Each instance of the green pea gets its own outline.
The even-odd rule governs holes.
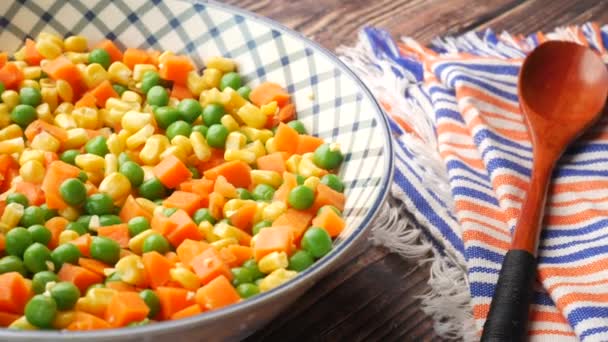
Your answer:
[[[336,169],[340,165],[344,158],[339,148],[332,147],[328,144],[323,144],[316,149],[313,155],[313,161],[317,166],[327,170]]]
[[[57,216],[58,214],[56,210],[54,209],[49,209],[47,205],[45,204],[43,204],[39,206],[42,210],[44,215],[45,221],[47,221],[52,218]]]
[[[139,188],[138,187],[140,196],[153,201],[159,199],[164,198],[166,193],[166,189],[162,184],[157,178],[152,178],[143,182]]]
[[[180,120],[178,120],[170,125],[166,130],[166,135],[169,140],[171,140],[176,136],[181,135],[187,137],[189,137],[192,131],[192,128],[190,124],[184,121]]]
[[[225,74],[221,77],[219,88],[223,91],[224,89],[229,87],[235,90],[239,89],[242,85],[242,81],[240,76],[238,73],[234,72],[229,72]]]
[[[73,308],[80,296],[80,292],[78,288],[73,283],[64,281],[56,284],[50,289],[50,296],[54,299],[59,310],[68,310]]]
[[[159,74],[156,72],[151,70],[145,72],[142,78],[141,88],[142,92],[147,94],[149,90],[153,87],[161,84],[161,78]]]
[[[144,176],[144,172],[142,168],[137,163],[129,161],[122,164],[119,169],[119,172],[126,176],[129,180],[132,186],[136,187],[140,186],[143,181]]]
[[[20,193],[12,193],[7,196],[6,201],[7,204],[13,203],[17,203],[20,204],[24,207],[25,207],[29,206],[29,202],[28,198],[24,195]]]
[[[150,229],[150,223],[147,218],[140,216],[132,218],[128,222],[128,228],[130,236],[133,237],[137,235],[146,230]]]
[[[144,301],[149,308],[149,313],[147,317],[152,318],[156,316],[160,310],[160,301],[158,297],[155,292],[149,289],[147,289],[140,292],[139,291],[139,295]]]
[[[30,87],[25,87],[20,89],[19,96],[20,94],[20,100],[21,104],[29,105],[33,107],[37,106],[41,103],[42,99],[41,93],[38,89]]]
[[[299,210],[303,210],[307,209],[311,207],[314,201],[314,191],[310,188],[304,185],[298,185],[289,192],[288,197],[288,202],[290,206],[294,208]]]
[[[88,153],[94,154],[103,157],[110,152],[107,145],[107,141],[106,137],[100,135],[95,137],[88,141],[85,145],[85,151]]]
[[[7,232],[5,238],[5,249],[7,254],[19,257],[22,257],[25,251],[33,242],[31,234],[28,230],[22,227],[16,227]]]
[[[192,127],[192,132],[198,132],[202,134],[204,138],[205,137],[206,137],[208,131],[208,127],[204,125],[196,125]]]
[[[4,83],[0,81],[0,94],[1,94],[5,91],[5,87]]]
[[[302,238],[301,242],[303,249],[310,253],[314,258],[319,258],[325,255],[331,251],[332,247],[332,242],[331,238],[327,232],[323,228],[315,227],[310,227],[304,234]]]
[[[97,63],[101,65],[104,69],[108,69],[111,63],[111,58],[109,54],[106,50],[99,48],[92,50],[89,54],[88,59],[88,63],[90,64]]]
[[[82,224],[88,229],[88,228],[90,224],[91,218],[93,216],[89,215],[82,215],[75,221]]]
[[[205,125],[210,126],[216,124],[221,124],[221,119],[225,114],[225,108],[220,104],[216,104],[212,103],[207,105],[203,110],[202,116],[204,121]]]
[[[267,220],[262,220],[257,223],[252,227],[252,231],[253,235],[257,235],[263,228],[270,227],[272,224],[272,222]]]
[[[107,226],[119,224],[123,223],[119,216],[111,214],[105,214],[107,215],[103,215],[99,216],[99,222],[101,226]]]
[[[35,273],[32,279],[32,288],[36,294],[40,294],[45,292],[46,288],[46,284],[49,282],[58,282],[59,280],[58,276],[54,272],[50,271],[40,271],[42,272]]]
[[[120,256],[120,248],[119,244],[115,241],[109,238],[105,237],[95,236],[92,240],[90,248],[90,253],[92,258],[99,260],[108,264],[113,265],[119,260]]]
[[[296,181],[298,185],[303,185],[306,179],[304,176],[298,174],[297,176],[296,174]]]
[[[25,307],[25,316],[28,322],[37,327],[42,328],[51,328],[57,312],[57,306],[54,299],[40,294],[35,296],[29,300]]]
[[[189,123],[193,123],[202,113],[202,107],[199,101],[192,99],[184,99],[178,104],[177,108],[180,113],[181,119]]]
[[[293,120],[289,122],[288,121],[287,125],[295,130],[300,134],[307,134],[306,128],[302,122],[298,120]]]
[[[62,197],[65,202],[70,205],[78,206],[84,203],[87,197],[87,190],[83,182],[76,178],[71,178],[64,181],[60,186],[59,190]]]
[[[60,156],[60,160],[61,160],[66,163],[73,165],[75,165],[75,159],[80,153],[80,151],[78,150],[73,149],[71,150],[67,150],[63,152]]]
[[[4,257],[0,259],[0,274],[11,272],[17,272],[24,276],[27,276],[27,271],[23,262],[19,257],[11,255]]]
[[[239,285],[238,285],[236,289],[238,293],[241,298],[249,298],[258,294],[259,294],[260,291],[257,285],[250,283],[244,283]]]
[[[251,259],[249,259],[243,263],[242,267],[248,269],[250,272],[254,280],[257,280],[262,278],[266,275],[260,271],[258,266],[255,260]]]
[[[237,268],[232,268],[231,270],[233,277],[232,282],[234,286],[238,286],[238,285],[246,283],[250,283],[254,280],[251,272],[249,269],[242,267],[235,267]]]
[[[28,247],[23,254],[23,258],[25,267],[31,272],[35,273],[48,270],[53,266],[51,255],[51,251],[44,245],[40,243],[34,243]]]
[[[85,212],[91,215],[101,215],[110,214],[114,211],[114,206],[112,198],[108,194],[104,193],[97,193],[92,195],[87,198],[84,206]]]
[[[70,243],[65,243],[60,245],[51,252],[51,257],[54,263],[57,270],[61,269],[62,265],[66,263],[76,264],[81,255],[80,250],[74,245]]]
[[[340,178],[337,176],[333,174],[327,174],[322,177],[320,181],[321,183],[326,185],[334,190],[339,192],[343,192],[344,190],[344,185]]]
[[[289,264],[288,269],[300,272],[303,271],[309,267],[314,263],[314,259],[312,255],[308,252],[304,250],[300,250],[293,254],[289,259]]]
[[[192,179],[200,179],[201,177],[201,175],[199,171],[196,167],[192,166],[188,166],[189,171],[192,173]]]
[[[155,119],[157,123],[160,128],[166,129],[173,123],[180,119],[180,112],[175,108],[170,107],[166,106],[155,108],[154,113]]]
[[[116,91],[119,96],[122,96],[123,93],[129,89],[123,85],[119,84],[113,84],[112,86],[115,91]]]
[[[211,223],[211,224],[215,224],[217,222],[215,218],[210,213],[209,209],[205,208],[201,208],[196,211],[193,216],[193,219],[197,225],[201,223],[203,221],[207,221]]]
[[[28,227],[37,224],[43,224],[45,221],[44,215],[44,211],[40,207],[34,206],[28,206],[24,211],[20,221],[20,225],[24,227]]]
[[[237,93],[242,97],[247,100],[249,100],[249,96],[252,90],[249,86],[245,85],[237,89]]]
[[[88,233],[88,226],[81,222],[71,222],[67,224],[66,229],[66,230],[75,231],[79,235],[83,235]]]
[[[148,252],[155,251],[161,254],[167,253],[170,249],[170,245],[166,238],[159,234],[154,234],[147,237],[144,241],[142,249],[144,253]]]
[[[161,106],[167,106],[169,99],[169,95],[166,89],[159,85],[157,85],[150,88],[147,93],[147,100],[148,104],[152,105]]]
[[[237,191],[238,199],[249,200],[253,199],[253,195],[247,189],[243,188],[237,188],[236,191]]]
[[[212,124],[208,129],[206,137],[208,145],[215,148],[224,148],[225,143],[227,137],[229,133],[228,129],[224,126],[220,124]]]
[[[271,201],[274,195],[275,189],[269,185],[265,184],[258,184],[254,189],[252,194],[254,199],[260,201]]]
[[[118,165],[120,166],[126,162],[131,161],[133,161],[132,160],[127,153],[123,152],[121,152],[118,157]]]
[[[25,104],[20,104],[15,106],[11,112],[10,116],[12,121],[22,127],[25,127],[35,120],[36,120],[37,116],[36,110],[33,106]]]
[[[46,246],[51,239],[52,237],[50,230],[45,227],[44,226],[39,224],[34,224],[36,225],[32,225],[26,229],[30,232],[31,236],[33,242],[38,242]]]

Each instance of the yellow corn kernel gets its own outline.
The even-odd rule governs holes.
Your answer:
[[[39,82],[41,89],[48,88],[52,88],[56,87],[56,81],[52,79],[44,77],[46,78],[40,78]]]
[[[278,106],[276,101],[273,101],[269,103],[261,106],[260,109],[261,113],[266,116],[271,116],[275,115],[278,109]]]
[[[20,103],[20,98],[19,93],[18,93],[14,90],[6,90],[1,94],[0,98],[1,98],[3,103],[7,106],[9,110],[11,110]]]
[[[59,245],[61,245],[72,241],[78,238],[79,234],[75,231],[71,230],[65,230],[60,233],[58,240]]]
[[[206,89],[211,89],[218,88],[219,86],[220,81],[223,74],[219,69],[211,68],[207,67],[203,72],[202,75],[202,79]]]
[[[77,52],[83,52],[87,51],[88,47],[88,42],[86,37],[79,35],[76,35],[68,37],[64,40],[64,47],[66,51]]]
[[[43,177],[44,179],[45,169],[43,165],[40,161],[34,160],[30,160],[25,163],[20,167],[19,172],[20,176],[26,181],[38,184],[42,183]]]
[[[286,164],[286,170],[292,173],[297,173],[298,171],[299,165],[302,159],[301,155],[294,154],[287,159]]]
[[[207,68],[212,68],[220,70],[220,71],[225,73],[233,71],[236,69],[236,65],[234,61],[230,59],[223,57],[219,56],[215,56],[209,58],[205,60],[205,64]]]
[[[13,62],[12,62],[19,70],[23,72],[23,70],[29,65],[24,61],[15,61]]]
[[[188,156],[186,152],[181,147],[177,146],[170,146],[164,150],[160,155],[160,159],[163,159],[169,156],[169,155],[173,155],[179,159],[184,162],[186,161]]]
[[[19,157],[19,163],[22,167],[26,162],[31,161],[37,161],[41,163],[44,163],[44,151],[40,150],[39,150],[28,149],[23,151]]]
[[[24,212],[24,208],[21,204],[12,202],[6,205],[4,212],[0,218],[0,222],[9,230],[17,226]]]
[[[123,152],[125,147],[125,142],[121,139],[119,138],[118,134],[114,133],[112,133],[108,138],[106,142],[109,151],[116,156]]]
[[[267,129],[259,129],[247,126],[244,126],[240,128],[240,132],[244,134],[248,139],[252,141],[256,141],[258,140],[262,143],[264,143],[273,136],[272,131],[271,131]]]
[[[263,143],[261,141],[257,140],[246,145],[244,149],[248,151],[250,151],[254,153],[256,157],[256,159],[265,155],[266,154],[266,150]]]
[[[218,250],[231,245],[235,245],[239,244],[239,241],[235,238],[223,238],[225,239],[220,239],[216,241],[210,243],[210,245]]]
[[[103,317],[104,313],[112,298],[117,292],[116,290],[107,288],[91,288],[84,297],[79,298],[76,304],[74,309],[77,311],[81,311],[89,313],[95,315],[99,317]]]
[[[9,109],[7,105],[3,103],[0,103],[0,127],[5,127],[9,125],[12,121],[10,117]]]
[[[116,155],[112,154],[106,154],[104,158],[105,162],[104,177],[108,177],[111,173],[118,172],[118,161]]]
[[[96,63],[92,63],[87,66],[82,76],[85,82],[89,88],[93,88],[102,82],[109,79],[108,73],[100,64]]]
[[[284,269],[285,268],[281,268],[275,270],[264,278],[259,282],[259,288],[261,292],[269,291],[270,290],[281,285],[297,276],[298,272]]]
[[[16,61],[24,61],[25,59],[25,47],[23,47],[13,53],[13,56]]]
[[[172,280],[177,282],[183,286],[186,290],[196,291],[200,286],[200,282],[197,276],[191,271],[183,267],[178,267],[170,270],[170,275]]]
[[[190,142],[194,153],[197,159],[201,161],[206,161],[210,159],[211,155],[211,150],[204,136],[199,132],[192,132],[190,136]]]
[[[277,188],[281,185],[282,181],[282,177],[279,173],[275,171],[265,170],[251,170],[251,179],[254,185],[261,184],[266,184],[272,186],[273,188]]]
[[[73,90],[71,86],[67,81],[61,79],[56,81],[56,90],[57,94],[61,99],[62,101],[67,102],[71,102],[73,99]],[[71,108],[70,111],[71,113]]]
[[[320,180],[319,178],[315,176],[310,176],[312,177],[308,177],[304,182],[303,185],[308,187],[315,191],[317,187],[320,182]]]
[[[25,79],[33,80],[41,78],[40,77],[42,72],[41,67],[37,66],[28,66],[23,69],[23,75]]]
[[[58,311],[55,316],[52,326],[56,329],[65,329],[75,320],[76,316],[76,311],[72,310],[68,310],[70,311]]]
[[[28,79],[26,79],[22,81],[20,85],[20,88],[33,88],[39,90],[40,90],[40,86],[38,82],[34,80]]]
[[[143,180],[146,181],[155,177],[154,173],[153,171],[154,167],[150,165],[141,165],[142,169],[144,172],[144,176]]]
[[[64,113],[60,113],[55,116],[54,121],[55,125],[56,125],[67,130],[72,129],[77,127],[77,123],[71,115]]]
[[[144,113],[135,111],[128,111],[123,115],[121,122],[122,128],[134,133],[138,131],[144,127],[152,122],[152,115],[148,113]]]
[[[167,106],[172,107],[177,107],[180,101],[180,100],[174,97],[170,97],[168,102]]]
[[[123,282],[140,287],[146,286],[147,279],[143,262],[140,256],[136,255],[127,255],[129,256],[122,257],[116,264],[115,268],[117,273],[120,277]]]
[[[156,72],[157,70],[156,66],[151,64],[136,64],[133,69],[133,79],[138,82],[142,81],[143,77],[144,74],[149,71],[153,71]]]
[[[234,131],[229,133],[226,139],[225,145],[225,149],[228,150],[239,150],[245,146],[247,139],[244,135],[238,132]]]
[[[228,102],[224,106],[227,112],[232,115],[236,115],[237,112],[240,108],[249,103],[249,102],[240,95],[236,90],[230,87],[226,87],[222,92],[228,98]]]
[[[136,202],[145,210],[152,214],[157,205],[152,201],[142,197],[138,197],[140,198],[136,198]]]
[[[140,94],[130,90],[126,90],[121,96],[121,100],[126,101],[124,102],[136,103],[141,104],[143,100]]]
[[[297,173],[307,178],[312,176],[321,177],[324,173],[325,175],[326,171],[320,168],[315,165],[311,158],[305,158],[303,156],[298,166]]]
[[[171,141],[171,145],[178,147],[182,150],[188,155],[189,155],[193,152],[193,148],[190,140],[188,137],[181,135],[176,135]]]
[[[104,179],[104,173],[99,170],[95,170],[97,171],[86,171],[85,173],[87,174],[88,180],[89,181],[94,184],[97,185]]]
[[[39,33],[36,39],[37,41],[40,40],[48,40],[57,45],[62,49],[63,49],[64,45],[63,39],[58,35],[53,33],[43,31]]]
[[[73,111],[74,107],[74,105],[70,102],[61,102],[57,107],[54,112],[57,114],[62,113],[70,113]]]
[[[263,273],[269,274],[278,269],[287,268],[288,264],[288,260],[286,252],[275,252],[277,251],[270,253],[265,256],[259,260],[258,264],[259,270]]]
[[[213,228],[213,233],[220,239],[224,239],[233,238],[239,241],[244,238],[244,232],[239,229],[224,222],[218,222]]]
[[[99,119],[98,110],[94,108],[84,107],[76,108],[71,112],[71,115],[75,121],[78,127],[89,129],[97,129],[100,123]]]
[[[36,107],[36,112],[39,119],[49,123],[53,122],[54,118],[52,114],[51,105],[56,105],[56,101],[55,103],[49,102],[43,102]]]
[[[237,121],[232,116],[227,114],[228,115],[224,115],[221,119],[221,124],[225,126],[228,130],[230,132],[238,131],[240,127]]]
[[[205,221],[200,222],[199,226],[198,224],[198,229],[200,233],[204,236],[206,240],[210,242],[214,242],[220,239],[213,231],[213,225],[209,222],[205,220]]]
[[[89,138],[87,131],[83,128],[73,128],[67,130],[67,138],[64,144],[64,149],[76,149],[81,147],[85,145]]]
[[[129,195],[131,190],[131,186],[130,182],[127,177],[120,173],[114,172],[108,176],[100,183],[99,187],[99,191],[107,193],[111,197],[115,203],[120,203]]]
[[[74,221],[77,220],[80,215],[79,211],[76,208],[69,206],[65,208],[58,211],[59,215],[65,218],[70,221]]]
[[[143,250],[143,246],[144,240],[148,237],[152,235],[158,234],[159,233],[151,229],[149,229],[140,233],[133,237],[129,240],[129,249],[133,252],[137,254],[142,254]]]
[[[170,51],[171,50],[167,50],[163,52],[158,56],[158,64],[160,64],[164,63],[165,59],[170,56],[174,56],[175,55],[174,52]]]
[[[98,170],[102,170],[105,166],[105,160],[103,157],[90,153],[80,154],[80,155],[76,156],[75,160],[75,164],[82,169],[89,172],[94,172]]]
[[[38,38],[35,45],[37,51],[45,58],[50,60],[54,59],[59,56],[62,52],[62,46],[49,39],[42,39]]]
[[[66,58],[72,62],[73,63],[78,65],[82,65],[88,63],[89,55],[89,53],[83,52],[65,52],[64,54]]]
[[[12,124],[7,126],[0,130],[0,140],[12,139],[13,138],[21,137],[23,133],[21,127],[16,124]]]
[[[2,141],[0,141],[0,154],[7,154],[18,153],[23,151],[25,147],[25,143],[23,138],[22,137],[18,137],[18,138],[7,139]]]
[[[224,159],[227,161],[231,161],[240,160],[244,162],[249,164],[253,164],[256,160],[256,156],[253,152],[245,150],[226,150],[224,153]]]
[[[21,317],[11,323],[8,327],[9,329],[28,330],[39,330],[39,328],[35,326],[28,322],[25,316],[21,316]]]
[[[155,127],[151,124],[147,124],[139,130],[128,138],[127,137],[126,144],[127,148],[131,149],[135,149],[141,145],[145,144],[146,142],[154,133]]]
[[[123,63],[118,61],[111,63],[108,69],[108,74],[111,81],[117,83],[124,85],[128,84],[130,77],[132,73],[130,68]]]
[[[244,205],[251,201],[240,199],[230,199],[224,204],[223,209],[223,216],[225,217],[229,217],[233,214]]]
[[[39,149],[41,150],[53,152],[57,152],[61,146],[60,141],[50,134],[44,131],[42,131],[34,137],[31,143],[31,147],[35,149]]]
[[[266,152],[269,154],[276,152],[278,152],[278,149],[275,142],[274,137],[272,137],[267,140],[265,144]]]
[[[201,92],[205,89],[205,83],[202,78],[197,72],[193,70],[188,73],[187,81],[186,83],[187,87],[194,96],[196,97],[200,96]]]
[[[213,103],[220,104],[225,106],[230,100],[230,94],[221,92],[216,88],[210,88],[212,89],[204,90],[200,95],[199,100],[202,106],[206,106]],[[208,70],[210,69],[206,69],[205,72]]]
[[[170,146],[170,142],[166,136],[160,134],[156,134],[151,136],[146,142],[139,155],[142,162],[146,165],[154,165],[158,163],[160,158],[161,153]]]
[[[280,201],[274,201],[264,208],[262,212],[262,216],[263,220],[273,221],[281,215],[287,210],[287,207],[285,203]]]

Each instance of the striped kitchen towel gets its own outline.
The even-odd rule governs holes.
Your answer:
[[[581,26],[561,28],[547,34],[538,33],[530,36],[496,35],[491,31],[435,40],[428,48],[407,37],[396,43],[387,32],[373,28],[364,29],[357,47],[340,49],[343,60],[357,72],[379,99],[391,121],[396,148],[395,181],[392,190],[391,206],[405,208],[404,219],[410,222],[407,229],[397,225],[392,230],[375,233],[376,240],[406,254],[416,240],[434,252],[430,283],[432,290],[425,300],[425,308],[436,320],[436,331],[444,337],[478,339],[486,317],[503,257],[510,245],[511,235],[528,185],[531,166],[531,145],[525,123],[519,108],[516,87],[518,73],[525,54],[542,42],[550,39],[571,40],[591,47],[607,59],[608,28],[589,23]],[[608,341],[608,118],[604,118],[569,148],[557,165],[550,190],[539,253],[538,281],[531,313],[530,340]]]

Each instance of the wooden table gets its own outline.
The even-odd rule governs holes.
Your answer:
[[[530,33],[539,30],[549,30],[559,25],[578,24],[592,20],[608,24],[608,0],[375,0],[228,0],[226,2],[271,18],[305,34],[331,50],[342,44],[354,44],[358,31],[364,24],[388,29],[395,37],[406,35],[427,43],[435,36],[449,34],[454,35],[490,27],[497,31],[507,30],[514,33]],[[440,340],[434,333],[432,320],[421,311],[418,296],[427,290],[428,266],[418,266],[416,261],[408,261],[368,243],[352,261],[316,285],[294,304],[287,312],[251,337],[249,341],[307,341],[320,340],[343,341],[417,341]]]

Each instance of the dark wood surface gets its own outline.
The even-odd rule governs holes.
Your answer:
[[[406,35],[426,43],[436,36],[449,34],[454,35],[473,30],[491,28],[498,32],[505,30],[518,34],[552,29],[557,26],[583,23],[591,20],[608,24],[608,0],[350,0],[228,0],[226,2],[271,18],[305,34],[331,50],[340,45],[355,43],[359,29],[366,25],[388,29],[396,37]],[[368,244],[359,254],[336,272],[317,284],[294,304],[285,313],[248,339],[252,341],[314,341],[423,341],[440,340],[434,333],[432,320],[421,311],[419,296],[427,290],[428,266],[418,266],[417,262],[405,260],[380,248]]]

